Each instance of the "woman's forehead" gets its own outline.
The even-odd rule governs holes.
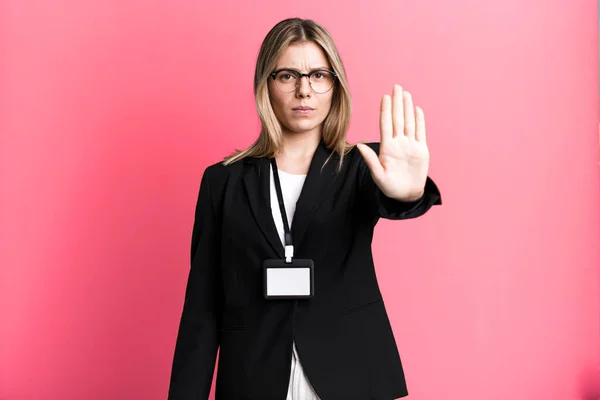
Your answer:
[[[329,68],[329,63],[326,54],[318,45],[313,42],[303,42],[290,45],[284,51],[278,60],[277,65],[277,69],[284,68],[292,68],[302,70],[313,70],[319,68]]]

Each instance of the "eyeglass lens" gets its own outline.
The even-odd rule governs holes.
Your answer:
[[[330,72],[323,70],[318,70],[311,73],[309,82],[313,90],[318,93],[325,93],[332,88],[334,81],[334,76]],[[300,76],[297,71],[289,70],[282,70],[277,73],[275,80],[277,87],[284,92],[292,92],[296,90],[300,82]]]

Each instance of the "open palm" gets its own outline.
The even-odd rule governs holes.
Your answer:
[[[420,198],[423,194],[429,167],[429,152],[426,142],[425,122],[423,110],[419,107],[414,107],[411,95],[395,84],[392,97],[384,95],[381,102],[380,121],[381,144],[378,156],[370,147],[359,143],[358,148],[371,172],[374,181],[384,194],[391,198],[404,201],[412,201]]]

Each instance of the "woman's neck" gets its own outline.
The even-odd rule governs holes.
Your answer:
[[[295,133],[291,134],[287,133],[283,133],[283,147],[276,156],[278,168],[285,172],[293,174],[306,174],[315,151],[320,143],[321,137],[320,132],[315,133],[303,133],[299,134]]]
[[[283,133],[283,147],[278,154],[293,158],[302,158],[311,157],[318,146],[321,139],[320,132],[311,133]]]

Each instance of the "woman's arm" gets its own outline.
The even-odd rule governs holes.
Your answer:
[[[188,400],[208,399],[215,367],[216,356],[219,344],[220,321],[222,298],[222,287],[219,268],[220,262],[219,242],[220,234],[220,227],[211,196],[210,174],[211,170],[209,166],[204,173],[201,182],[195,214],[191,245],[191,266],[187,283],[183,308],[174,354],[168,398],[170,400]]]

